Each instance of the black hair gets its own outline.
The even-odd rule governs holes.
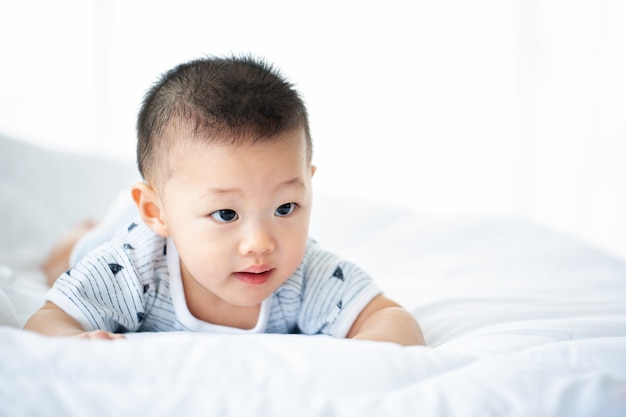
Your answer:
[[[146,94],[140,109],[137,122],[137,162],[139,170],[144,179],[153,179],[168,166],[160,168],[159,164],[167,164],[166,154],[177,143],[167,133],[170,129],[184,127],[195,138],[204,138],[237,144],[269,139],[291,130],[304,129],[309,162],[313,151],[307,112],[304,102],[292,84],[266,61],[251,56],[208,57],[181,64],[166,72]]]

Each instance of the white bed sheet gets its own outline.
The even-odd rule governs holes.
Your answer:
[[[102,200],[110,199],[129,178],[118,163],[94,159],[86,166],[79,156],[47,152],[0,139],[0,163],[8,155],[27,158],[33,166],[58,167],[47,172],[48,187],[41,187],[30,175],[43,178],[40,172],[0,164],[2,191],[0,253],[0,327],[0,415],[105,415],[324,416],[333,415],[368,416],[626,416],[626,264],[594,249],[520,219],[477,216],[440,217],[317,193],[311,233],[319,242],[362,265],[389,294],[413,312],[422,325],[428,346],[404,348],[388,343],[339,340],[321,336],[277,335],[238,336],[179,333],[131,335],[127,341],[110,342],[47,338],[16,328],[41,304],[46,288],[36,265],[62,228],[89,213],[102,214]],[[106,172],[109,190],[91,200],[89,181],[95,182]],[[76,188],[87,197],[78,207],[54,205],[54,199],[75,198]],[[54,215],[32,218],[33,203],[55,208]],[[27,237],[16,235],[16,223],[28,229]],[[29,199],[8,198],[19,194]]]

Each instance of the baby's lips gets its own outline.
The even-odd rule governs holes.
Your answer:
[[[257,274],[263,273],[271,270],[272,268],[269,266],[264,264],[260,264],[258,265],[254,265],[250,266],[243,270],[238,272]]]

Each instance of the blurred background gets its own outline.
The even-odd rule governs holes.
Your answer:
[[[0,134],[49,148],[108,156],[134,162],[135,118],[143,95],[161,73],[183,61],[211,54],[252,53],[273,62],[299,89],[308,105],[315,144],[314,162],[318,167],[315,182],[318,191],[337,193],[441,215],[480,213],[524,217],[588,242],[626,260],[626,2],[615,0],[548,0],[336,1],[257,1],[55,0],[0,0]]]

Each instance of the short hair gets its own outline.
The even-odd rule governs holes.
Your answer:
[[[256,143],[261,140],[271,139],[290,130],[303,129],[305,134],[308,162],[312,154],[312,143],[307,112],[304,102],[292,84],[266,61],[251,56],[208,57],[181,64],[166,72],[146,93],[139,112],[137,123],[137,163],[139,171],[146,181],[155,181],[159,178],[164,179],[170,176],[167,155],[177,144],[171,133],[186,129],[195,140],[201,138],[235,144]]]

